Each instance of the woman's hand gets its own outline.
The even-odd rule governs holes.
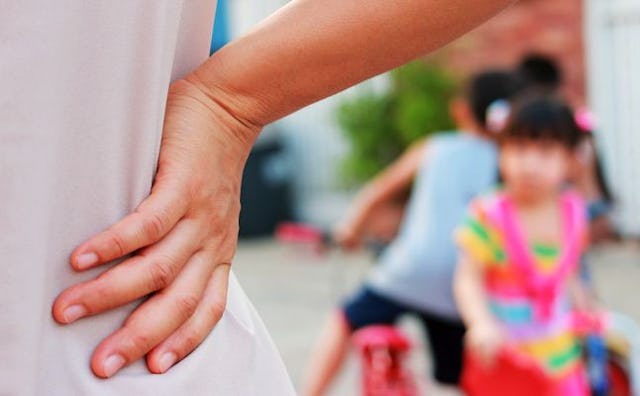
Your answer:
[[[68,288],[58,297],[53,308],[54,319],[67,324],[81,317],[102,312],[152,293],[152,297],[135,310],[122,327],[99,345],[92,358],[92,367],[97,376],[108,377],[124,365],[146,355],[150,371],[162,372],[191,351],[208,333],[223,312],[229,266],[236,247],[241,172],[250,148],[261,126],[361,81],[427,53],[470,30],[515,0],[486,0],[471,8],[466,0],[404,0],[401,6],[391,7],[383,0],[367,2],[366,8],[357,0],[299,0],[290,3],[251,32],[225,46],[195,71],[191,78],[173,84],[169,97],[158,171],[151,195],[132,214],[84,243],[73,252],[71,260],[73,267],[81,271],[142,250],[94,280]],[[219,100],[210,90],[217,89],[228,95]]]
[[[162,373],[195,349],[211,331],[224,312],[230,266],[236,249],[240,206],[239,198],[242,172],[247,156],[260,128],[234,116],[204,91],[195,76],[173,83],[169,91],[158,168],[151,193],[130,215],[80,245],[71,255],[71,265],[78,271],[89,269],[133,253],[130,257],[92,280],[72,286],[59,295],[53,306],[53,316],[58,322],[65,324],[118,307],[145,296],[152,295],[130,315],[121,328],[103,340],[94,352],[91,363],[92,370],[98,377],[110,377],[125,365],[146,356],[150,372]]]

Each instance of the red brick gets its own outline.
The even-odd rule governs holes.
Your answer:
[[[486,67],[513,66],[521,56],[529,52],[539,52],[557,57],[565,75],[565,91],[568,97],[579,104],[583,103],[585,95],[583,33],[583,0],[523,0],[501,14],[483,26],[460,39],[440,52],[436,56],[444,58],[453,72],[466,74]]]

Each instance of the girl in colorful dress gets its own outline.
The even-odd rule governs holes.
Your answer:
[[[510,348],[533,359],[554,383],[555,395],[576,396],[588,394],[585,378],[581,364],[581,351],[573,330],[572,320],[574,310],[587,310],[589,305],[577,273],[579,260],[586,247],[587,233],[586,209],[580,195],[566,188],[571,166],[581,136],[571,109],[558,99],[541,96],[522,100],[515,105],[500,138],[500,168],[505,186],[490,195],[479,198],[471,204],[469,217],[455,234],[462,252],[454,284],[456,299],[467,328],[467,347],[487,364],[491,364],[500,350]]]

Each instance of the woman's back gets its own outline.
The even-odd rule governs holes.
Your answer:
[[[285,371],[268,335],[234,278],[231,282],[226,313],[210,337],[190,356],[163,375],[150,375],[142,362],[134,363],[110,380],[98,380],[90,371],[89,360],[94,347],[124,321],[134,304],[63,327],[54,322],[49,311],[54,298],[62,289],[103,272],[104,267],[82,274],[74,273],[68,263],[68,255],[77,244],[131,212],[149,192],[155,170],[169,82],[198,66],[208,55],[215,0],[163,0],[150,2],[76,1],[43,2],[30,0],[4,2],[0,15],[0,83],[3,93],[0,103],[0,224],[3,273],[0,284],[0,395],[183,394],[283,395],[293,393]]]

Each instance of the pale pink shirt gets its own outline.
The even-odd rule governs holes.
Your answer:
[[[56,325],[51,316],[51,303],[62,289],[97,275],[104,267],[84,274],[74,273],[68,264],[68,255],[77,244],[128,214],[148,195],[156,165],[168,83],[196,67],[208,56],[215,0],[5,0],[0,3],[0,263],[0,395],[285,395],[294,394],[287,373],[265,328],[233,276],[231,280],[227,310],[214,331],[198,349],[164,375],[150,375],[143,362],[134,363],[109,380],[99,380],[90,372],[89,361],[93,348],[123,322],[135,304],[65,326]]]

